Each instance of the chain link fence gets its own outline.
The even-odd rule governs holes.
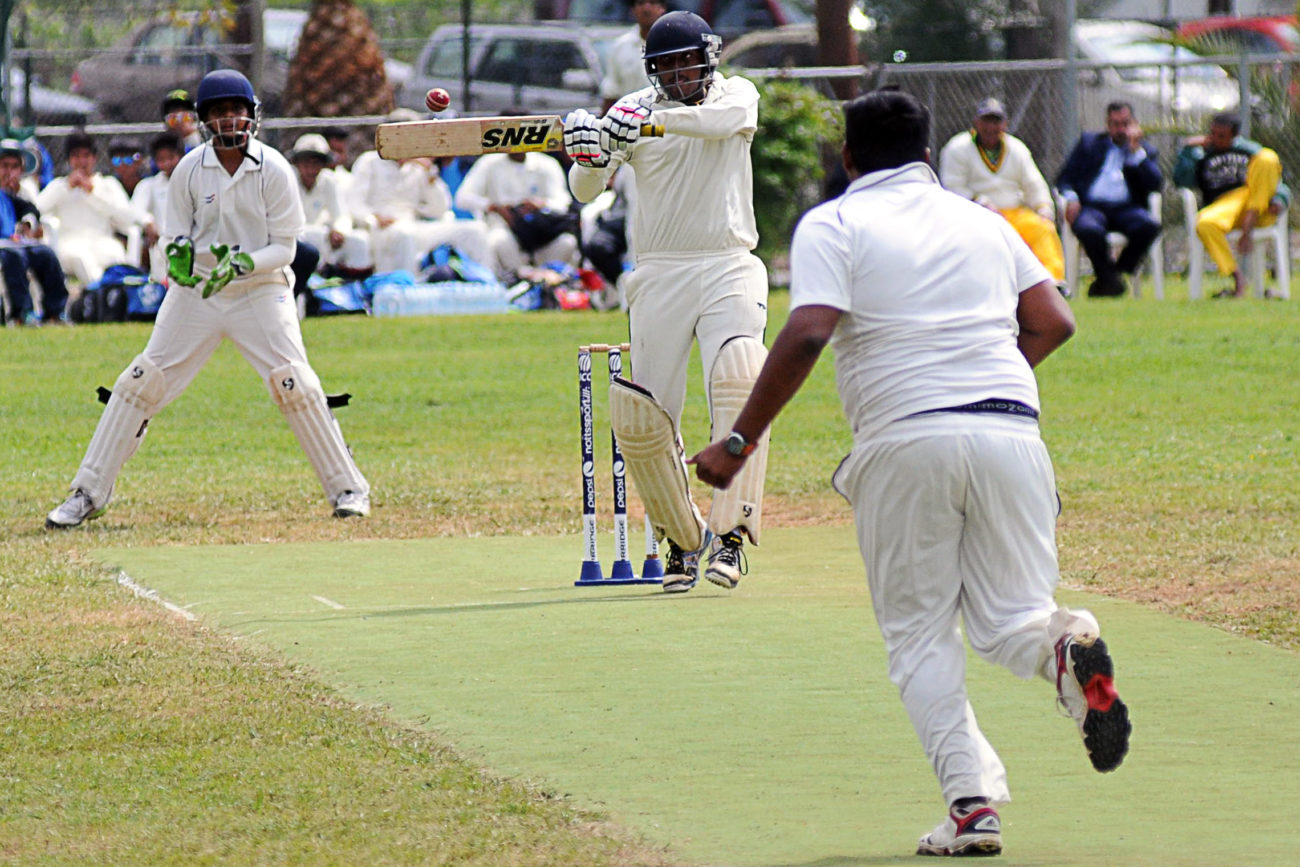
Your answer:
[[[1081,131],[1103,128],[1106,103],[1122,100],[1131,103],[1149,141],[1157,147],[1168,180],[1184,137],[1205,132],[1210,115],[1242,106],[1243,132],[1279,152],[1288,179],[1300,165],[1300,56],[1223,56],[1157,65],[1122,65],[1060,60],[935,64],[890,63],[838,69],[750,70],[751,77],[783,76],[823,85],[830,78],[855,77],[860,90],[895,84],[929,104],[934,116],[931,149],[936,155],[947,139],[970,126],[976,103],[995,96],[1008,107],[1008,129],[1028,145],[1050,184]],[[56,157],[61,154],[61,138],[79,126],[99,138],[126,137],[143,145],[161,129],[159,105],[177,67],[196,81],[210,67],[249,60],[256,46],[230,43],[231,6],[204,13],[219,24],[207,36],[196,36],[191,19],[176,15],[174,2],[146,0],[124,11],[120,6],[90,6],[70,1],[20,13],[11,20],[10,81],[6,83],[5,105],[12,107],[12,125],[30,124]],[[460,21],[460,0],[442,0],[418,5],[365,7],[386,56],[401,63],[413,63],[429,34],[441,24]],[[38,115],[42,103],[32,88],[49,88],[65,96],[89,61],[109,59],[144,73],[138,80],[124,76],[113,99],[101,98],[82,115]],[[298,134],[330,125],[356,128],[358,142],[364,142],[380,117],[285,118],[268,113],[263,125],[267,142],[286,148]],[[274,108],[274,88],[282,87],[293,42],[267,24],[263,49],[263,98]],[[1186,241],[1178,196],[1165,195],[1166,258],[1176,270],[1186,261]],[[144,30],[171,21],[172,43],[153,50],[129,46]],[[495,17],[528,18],[531,2],[498,3]],[[131,104],[131,123],[112,122],[105,104]],[[306,9],[299,9],[284,20],[299,27]],[[80,80],[83,96],[95,88]]]

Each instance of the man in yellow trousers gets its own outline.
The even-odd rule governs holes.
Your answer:
[[[1007,131],[1007,112],[999,100],[989,97],[978,104],[972,129],[959,133],[947,142],[940,152],[939,173],[942,185],[947,189],[999,213],[1008,221],[1048,271],[1060,290],[1065,294],[1063,250],[1054,220],[1054,207],[1049,188],[1026,145]]]
[[[1175,185],[1200,190],[1203,206],[1197,216],[1196,232],[1221,275],[1233,277],[1233,286],[1216,293],[1215,297],[1240,297],[1245,295],[1247,284],[1226,236],[1232,230],[1241,229],[1241,236],[1237,245],[1238,252],[1249,254],[1253,248],[1251,229],[1270,226],[1289,203],[1290,191],[1282,181],[1282,169],[1276,152],[1240,135],[1240,119],[1236,114],[1225,113],[1212,117],[1209,134],[1188,139],[1178,156],[1174,173]]]

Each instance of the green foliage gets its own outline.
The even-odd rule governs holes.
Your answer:
[[[760,239],[759,251],[765,258],[786,249],[793,229],[802,213],[820,200],[826,160],[837,154],[842,137],[840,112],[835,104],[809,87],[790,81],[772,79],[758,84],[761,96],[758,130],[752,148],[755,211]]]
[[[876,22],[876,29],[864,39],[863,56],[886,63],[898,52],[903,52],[906,60],[917,62],[967,61],[996,59],[1000,56],[1002,41],[998,23],[1008,15],[1008,0],[874,0],[866,5],[868,13]]]

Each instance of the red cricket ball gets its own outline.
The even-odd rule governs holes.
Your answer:
[[[426,95],[426,107],[432,112],[440,112],[446,109],[450,106],[451,98],[449,93],[444,88],[433,88],[428,91]]]

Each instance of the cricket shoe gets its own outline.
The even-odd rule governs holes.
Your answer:
[[[669,550],[662,585],[664,593],[683,593],[689,591],[698,581],[700,570],[700,554],[711,542],[711,534],[706,530],[705,543],[698,551],[685,551],[668,539]]]
[[[79,526],[86,521],[100,517],[105,512],[105,506],[96,507],[87,493],[79,488],[74,490],[66,500],[47,515],[44,526],[48,529],[67,529]]]
[[[916,854],[934,856],[993,856],[1001,853],[1002,847],[999,814],[990,806],[980,806],[959,818],[956,810],[951,811],[947,819],[927,835],[920,838]]]
[[[1126,705],[1119,697],[1113,683],[1113,662],[1102,639],[1094,634],[1066,634],[1056,642],[1056,656],[1058,705],[1077,722],[1090,760],[1098,772],[1112,772],[1121,764],[1128,750],[1131,728]]]
[[[705,574],[707,580],[726,589],[734,589],[738,584],[741,576],[747,573],[748,566],[743,547],[743,537],[739,532],[734,531],[717,536],[713,541]]]
[[[337,499],[334,510],[334,516],[339,518],[360,517],[367,517],[370,512],[370,503],[368,494],[351,491],[345,491]]]

